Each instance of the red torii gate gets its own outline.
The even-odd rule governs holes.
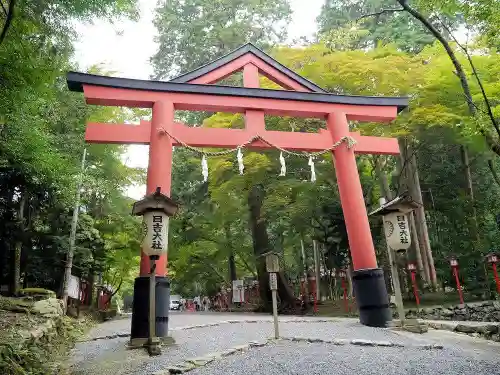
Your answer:
[[[342,145],[333,151],[336,175],[348,236],[354,272],[353,279],[361,323],[373,326],[384,326],[391,318],[382,271],[378,268],[354,153],[398,155],[399,151],[397,139],[362,136],[358,133],[349,132],[348,120],[389,122],[408,104],[408,98],[368,97],[331,94],[285,67],[249,43],[211,63],[167,82],[138,80],[101,76],[72,72],[68,73],[68,87],[73,91],[83,91],[87,104],[152,108],[152,121],[141,121],[140,125],[88,123],[85,141],[95,143],[150,144],[147,180],[147,194],[154,192],[158,186],[165,195],[170,195],[172,159],[172,146],[182,146],[176,140],[195,147],[236,148],[257,135],[271,143],[285,149],[312,152],[325,150],[341,139],[350,136],[358,142],[352,149]],[[174,121],[174,110],[192,110],[243,113],[245,118],[245,129],[232,129],[189,127]],[[131,339],[147,337],[147,311],[149,259],[142,253],[140,275],[135,281]],[[265,129],[264,114],[327,119],[327,130],[320,129],[318,133],[308,133],[269,131]],[[166,337],[168,332],[168,306],[169,280],[165,277],[167,260],[166,255],[157,262],[157,337]],[[237,71],[243,70],[244,87],[219,86],[215,83]],[[259,89],[259,73],[285,88],[286,90]],[[265,149],[271,146],[258,139],[246,147],[250,149]]]

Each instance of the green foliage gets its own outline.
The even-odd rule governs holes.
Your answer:
[[[213,60],[247,42],[251,42],[264,48],[284,40],[285,32],[291,11],[287,0],[174,0],[163,2],[157,9],[154,23],[158,30],[159,49],[152,59],[156,78],[167,78],[189,71]]]
[[[0,218],[5,224],[0,231],[1,240],[0,257],[2,284],[12,283],[14,268],[19,266],[23,285],[43,287],[59,292],[68,244],[72,211],[76,187],[76,179],[84,146],[83,134],[86,120],[118,122],[134,118],[136,113],[121,109],[86,106],[80,94],[70,93],[65,86],[65,73],[72,68],[72,23],[77,19],[89,20],[97,15],[111,19],[123,16],[132,17],[136,15],[136,3],[131,0],[100,0],[84,1],[50,1],[30,1],[16,2],[15,15],[7,37],[0,46],[0,158]],[[122,278],[130,279],[130,271],[139,263],[132,254],[137,255],[138,241],[132,237],[141,225],[130,216],[131,201],[123,195],[124,187],[142,178],[142,172],[125,167],[121,161],[123,147],[104,145],[89,145],[87,168],[84,175],[81,210],[78,226],[73,274],[88,278],[97,272],[120,274]],[[16,242],[21,242],[21,265],[14,264],[13,253]],[[20,221],[20,200],[25,200],[24,220]],[[120,257],[113,254],[121,249]]]
[[[165,78],[198,67],[250,41],[270,51],[279,61],[333,93],[363,95],[410,96],[410,106],[392,124],[352,123],[352,130],[367,135],[409,137],[415,147],[439,278],[448,286],[451,281],[446,259],[452,253],[460,256],[465,286],[470,289],[486,284],[481,256],[500,240],[495,208],[499,192],[488,166],[489,156],[482,132],[490,134],[482,105],[477,104],[480,114],[472,120],[448,56],[421,25],[405,12],[381,10],[398,8],[398,2],[386,0],[327,1],[318,19],[320,32],[317,43],[298,48],[274,46],[283,41],[291,10],[287,0],[236,0],[178,0],[159,3],[155,19],[160,47],[152,59],[156,77]],[[5,283],[12,276],[14,244],[22,244],[21,274],[24,283],[58,290],[68,244],[68,236],[86,120],[102,122],[133,120],[145,113],[118,108],[86,106],[80,95],[67,92],[63,74],[70,69],[73,50],[71,24],[75,19],[88,20],[97,15],[111,19],[123,16],[137,18],[137,5],[131,0],[19,1],[8,35],[0,47],[0,218],[5,225],[1,228],[0,262]],[[321,245],[323,266],[328,270],[344,266],[348,258],[347,235],[330,155],[316,159],[317,182],[312,185],[307,159],[286,155],[287,175],[279,177],[279,152],[244,152],[245,173],[239,176],[234,155],[209,160],[209,182],[201,182],[200,161],[186,150],[174,150],[172,197],[181,203],[183,209],[171,224],[169,259],[174,290],[182,294],[213,293],[230,280],[229,269],[234,258],[238,278],[258,276],[261,266],[255,255],[271,248],[280,252],[288,275],[294,278],[302,273],[301,242],[306,244],[306,266],[311,265],[313,238]],[[140,221],[130,215],[131,200],[123,196],[124,187],[144,180],[144,171],[127,168],[122,163],[123,146],[90,145],[82,192],[81,213],[77,231],[74,274],[90,278],[100,272],[104,283],[130,292],[139,260]],[[462,25],[481,35],[470,51],[496,117],[500,116],[500,61],[497,53],[499,16],[495,0],[473,1],[435,0],[412,3],[441,30],[443,21],[452,32]],[[368,209],[377,205],[380,194],[371,156],[358,156],[358,168]],[[180,117],[189,123],[203,123],[204,127],[243,128],[243,117],[239,114],[182,113]],[[266,117],[267,130],[314,132],[325,127],[323,120]],[[469,198],[458,146],[466,144],[470,151],[475,202]],[[385,251],[379,221],[372,220],[373,238],[383,264]],[[479,239],[473,238],[469,216],[474,203],[479,225]],[[474,103],[482,103],[480,88],[470,79]],[[389,157],[384,172],[393,174],[396,162]],[[453,45],[463,66],[468,67],[466,57]],[[261,79],[262,88],[277,88],[268,79]],[[232,85],[242,80],[239,75],[224,82]],[[391,177],[391,186],[398,191],[399,180]],[[21,202],[25,202],[24,219],[20,220]]]
[[[497,242],[500,234],[495,224],[494,202],[499,192],[488,170],[483,138],[478,136],[478,123],[470,123],[465,101],[456,93],[461,91],[448,58],[440,45],[429,45],[417,54],[408,54],[391,45],[367,50],[353,50],[347,47],[334,52],[322,43],[303,48],[276,48],[271,52],[279,61],[332,92],[344,94],[410,96],[410,108],[391,124],[369,123],[352,123],[352,129],[366,135],[393,136],[410,136],[417,145],[417,158],[429,225],[431,241],[439,278],[445,285],[453,285],[447,259],[453,253],[463,260],[463,280],[467,289],[484,288],[485,282],[482,255]],[[247,197],[252,187],[261,183],[265,192],[262,214],[272,249],[282,253],[288,275],[295,279],[302,271],[300,240],[305,241],[307,266],[312,266],[312,239],[317,240],[323,250],[323,262],[326,269],[343,267],[348,257],[348,241],[330,156],[316,160],[317,182],[309,183],[309,170],[306,159],[286,156],[287,176],[279,177],[278,152],[244,152],[245,173],[240,177],[234,155],[209,160],[209,185],[201,183],[200,162],[186,151],[176,150],[177,156],[182,155],[184,161],[174,165],[187,190],[173,190],[183,194],[183,216],[190,219],[171,230],[174,237],[188,242],[180,247],[172,246],[170,258],[175,271],[175,279],[184,284],[183,275],[188,275],[186,282],[196,275],[207,275],[201,279],[222,285],[221,277],[228,278],[227,255],[236,247],[248,259],[252,259],[251,239],[249,231]],[[470,203],[467,198],[465,178],[459,152],[459,144],[467,144],[471,150],[472,166],[481,243],[476,243],[469,232]],[[476,55],[472,56],[491,98],[500,97],[498,90],[499,59],[497,55]],[[368,208],[376,207],[381,194],[374,172],[371,156],[359,156],[358,167]],[[325,126],[321,120],[266,117],[266,128],[271,130],[313,132]],[[241,115],[216,114],[204,121],[204,127],[239,127]],[[371,223],[379,261],[383,266],[386,260],[380,220],[373,219]],[[252,272],[241,262],[238,266],[239,276],[252,276]],[[238,229],[236,240],[221,229],[226,226]],[[396,160],[389,158],[385,173],[393,174]],[[394,190],[398,191],[399,181],[396,177],[390,182]],[[479,88],[473,84],[473,96],[478,99]],[[255,271],[255,263],[248,263]],[[192,203],[188,197],[197,197]]]
[[[498,31],[500,27],[500,8],[498,0],[479,0],[471,1],[449,0],[434,0],[430,1],[424,0],[419,0],[415,2],[419,8],[428,13],[440,13],[450,17],[455,17],[461,19],[469,31],[477,34],[484,44],[490,48],[497,50],[500,48],[500,39]]]
[[[336,49],[339,47],[339,42],[345,46],[346,40],[342,41],[341,36],[347,33],[349,37],[349,47],[353,49],[373,48],[383,44],[394,43],[399,49],[416,54],[425,46],[433,43],[434,39],[422,26],[409,15],[403,12],[380,12],[385,9],[396,9],[400,8],[395,0],[356,0],[347,2],[336,0],[327,0],[323,6],[317,20],[321,37],[327,44]],[[358,37],[352,38],[356,33]]]

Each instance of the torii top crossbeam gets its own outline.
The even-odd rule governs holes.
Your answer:
[[[354,152],[376,154],[399,154],[398,140],[390,138],[362,136],[358,133],[349,133],[348,120],[389,122],[408,104],[408,99],[399,97],[374,97],[339,95],[331,94],[285,67],[250,43],[219,59],[200,68],[166,82],[129,79],[70,72],[67,78],[69,90],[83,92],[87,103],[99,105],[153,108],[152,122],[142,121],[140,125],[88,123],[85,140],[96,143],[150,144],[147,192],[152,193],[159,185],[163,193],[170,195],[171,147],[180,141],[192,146],[205,147],[237,147],[257,135],[282,148],[312,152],[326,149],[343,137],[350,136],[358,142],[351,150],[341,147],[334,151],[337,177],[348,233],[354,268],[376,268],[376,261],[354,156]],[[174,110],[219,111],[245,114],[245,129],[231,129],[190,127],[174,122]],[[328,130],[320,130],[316,133],[283,132],[265,130],[264,114],[327,119]],[[244,87],[230,87],[213,84],[241,69],[243,73]],[[259,89],[259,73],[285,88],[286,90]],[[271,146],[257,139],[248,148],[267,148]],[[141,266],[141,274],[147,274],[147,258]],[[160,274],[166,270],[159,265],[158,269]]]

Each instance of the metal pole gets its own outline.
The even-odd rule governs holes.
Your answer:
[[[156,334],[155,323],[155,282],[156,284],[155,275],[155,271],[156,265],[155,260],[152,256],[150,260],[151,264],[151,269],[149,283],[149,339],[152,343]]]
[[[80,202],[81,190],[85,168],[86,154],[87,153],[86,148],[83,151],[80,174],[78,175],[76,192],[70,232],[68,252],[66,261],[63,281],[62,294],[62,298],[64,306],[64,310],[66,313],[67,305],[68,291],[69,281],[71,276],[75,247],[78,218]]]
[[[405,325],[404,324],[405,318],[405,313],[403,304],[403,300],[401,290],[400,282],[395,256],[392,249],[388,246],[387,246],[389,262],[390,262],[392,279],[395,295],[398,314],[401,322],[401,326]]]
[[[277,306],[277,290],[273,289],[272,292],[272,299],[273,317],[274,323],[275,339],[278,339],[279,337],[278,317]]]
[[[152,255],[154,256],[150,256],[150,268],[149,291],[149,320],[148,318],[149,327],[148,332],[149,330],[148,351],[150,356],[162,354],[161,353],[159,345],[159,341],[156,337],[156,306],[155,302],[156,298],[156,261],[160,257]]]

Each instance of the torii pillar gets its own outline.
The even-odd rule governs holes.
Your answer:
[[[161,128],[170,129],[173,123],[174,115],[174,107],[172,102],[158,101],[152,105],[152,119],[149,137],[149,157],[147,173],[146,195],[153,193],[159,186],[161,193],[171,196],[172,147],[172,141],[170,137],[162,136],[156,129]],[[141,250],[140,275],[135,279],[134,288],[134,298],[131,327],[131,345],[140,346],[144,344],[144,340],[148,337],[148,322],[149,314],[148,309],[150,260]],[[168,326],[170,302],[170,281],[167,275],[167,253],[156,260],[156,289],[155,316],[156,336],[162,338],[168,337]]]

